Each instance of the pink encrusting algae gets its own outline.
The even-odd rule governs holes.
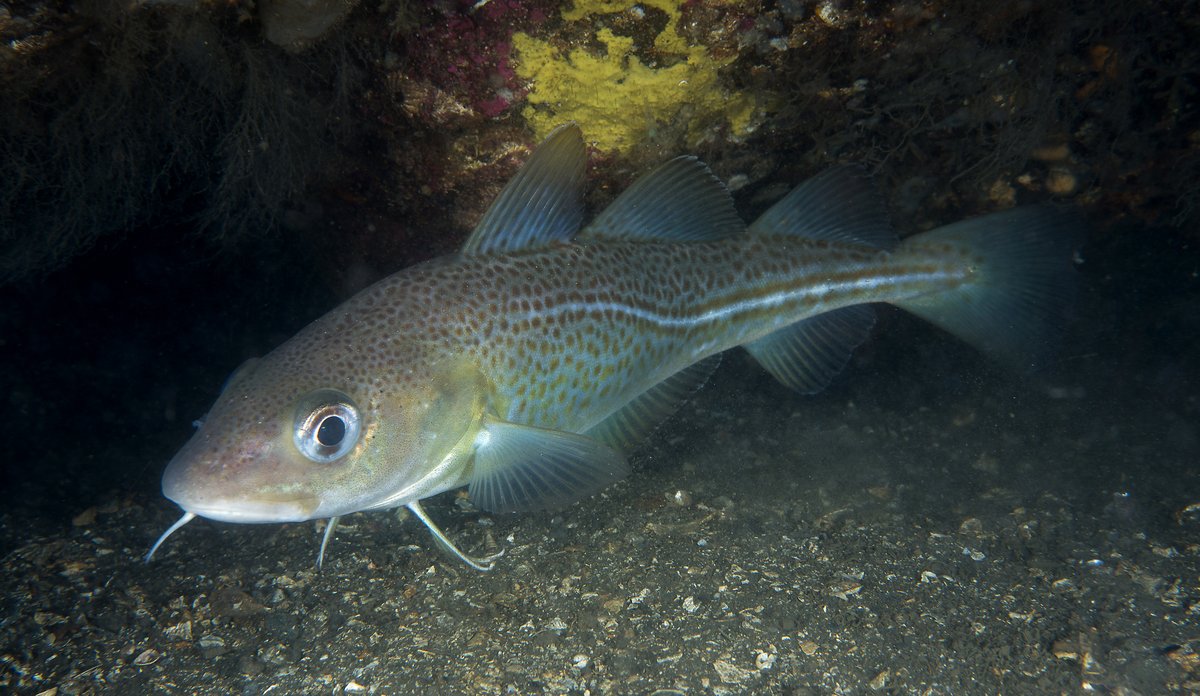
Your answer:
[[[432,86],[462,106],[486,118],[494,118],[503,114],[523,98],[524,89],[511,65],[512,35],[515,31],[530,31],[545,21],[548,12],[539,3],[517,0],[494,0],[467,12],[456,12],[421,30],[408,44],[406,65],[402,69],[405,78]]]

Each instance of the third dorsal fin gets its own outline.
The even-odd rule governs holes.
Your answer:
[[[839,165],[831,168],[798,186],[751,224],[749,229],[752,234],[767,235],[791,235],[812,239],[865,244],[884,249],[893,249],[898,241],[889,223],[884,202],[865,170],[853,165]]]

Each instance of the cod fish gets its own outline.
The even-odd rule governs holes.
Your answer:
[[[154,543],[147,561],[169,535],[196,517],[235,523],[282,523],[328,518],[318,564],[340,515],[405,506],[428,527],[440,547],[477,570],[489,570],[502,553],[476,558],[458,549],[422,508],[421,500],[462,486],[481,510],[500,513],[560,507],[597,493],[629,473],[625,455],[707,379],[723,351],[741,346],[781,383],[803,394],[820,390],[840,371],[874,324],[872,303],[889,303],[915,313],[1007,363],[1032,367],[1061,328],[1073,284],[1073,256],[1080,236],[1073,216],[1045,207],[1011,209],[898,240],[868,176],[854,167],[836,167],[799,186],[746,227],[725,188],[697,158],[679,156],[640,178],[585,227],[582,190],[587,152],[579,129],[570,123],[551,133],[505,187],[458,253],[407,268],[365,289],[268,354],[237,369],[193,436],[166,467],[161,490],[186,513]]]

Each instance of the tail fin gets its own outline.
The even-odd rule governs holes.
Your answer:
[[[979,261],[971,281],[954,289],[895,302],[901,307],[949,331],[989,355],[1023,372],[1041,367],[1056,345],[1073,305],[1076,284],[1072,265],[1083,235],[1081,221],[1069,213],[1054,208],[1035,206],[1013,209],[948,225],[905,240],[897,250],[897,258],[926,256],[932,245],[949,245],[964,251]]]

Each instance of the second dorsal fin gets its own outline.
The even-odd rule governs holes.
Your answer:
[[[568,241],[580,227],[583,218],[582,191],[586,161],[586,152],[579,127],[572,123],[558,128],[541,143],[489,208],[461,249],[462,254],[473,255],[508,252],[541,246],[554,241]]]
[[[664,241],[685,242],[717,240],[742,233],[745,226],[734,207],[728,191],[703,163],[693,157],[684,156],[673,159],[637,180],[579,234],[580,239],[635,241]]]

